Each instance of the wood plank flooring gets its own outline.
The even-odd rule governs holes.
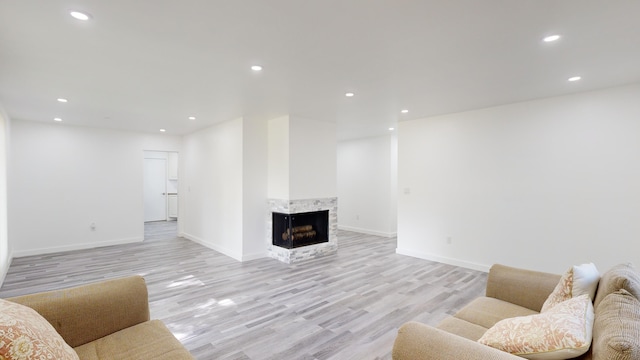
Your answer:
[[[99,280],[137,274],[144,276],[148,285],[152,318],[160,318],[197,359],[389,359],[397,327],[412,319],[433,325],[485,291],[486,273],[395,254],[396,239],[339,231],[339,254],[297,264],[289,265],[267,258],[241,263],[200,245],[181,238],[157,239],[140,243],[14,259],[0,292],[0,298],[78,285]]]
[[[173,220],[171,221],[162,221],[146,222],[144,228],[144,241],[164,240],[174,238],[178,235],[177,225],[177,221]]]

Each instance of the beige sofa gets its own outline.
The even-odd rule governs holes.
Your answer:
[[[415,322],[406,323],[399,330],[393,348],[393,360],[412,359],[462,360],[467,359],[490,360],[522,358],[476,342],[485,332],[500,320],[513,317],[538,314],[544,303],[560,280],[562,276],[499,265],[494,265],[489,272],[485,296],[475,299],[454,315],[444,320],[435,327]],[[617,359],[640,359],[640,276],[631,264],[619,264],[603,274],[600,279],[594,301],[595,320],[593,326],[593,339],[588,352],[576,359]]]
[[[189,353],[160,320],[150,320],[147,286],[144,279],[138,275],[61,290],[40,293],[5,299],[12,302],[25,305],[35,310],[47,320],[62,337],[67,344],[73,348],[80,359],[117,359],[121,360],[162,359],[194,359]]]

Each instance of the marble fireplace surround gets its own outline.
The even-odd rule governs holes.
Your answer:
[[[325,198],[296,200],[268,199],[267,232],[268,250],[269,256],[282,262],[289,264],[328,255],[335,254],[337,250],[337,197]],[[328,231],[329,237],[328,242],[290,249],[286,249],[272,244],[272,212],[291,214],[318,211],[329,210],[329,227]]]

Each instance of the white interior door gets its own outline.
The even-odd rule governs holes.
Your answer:
[[[144,158],[144,221],[163,221],[167,219],[167,201],[166,197],[167,169],[166,159]]]

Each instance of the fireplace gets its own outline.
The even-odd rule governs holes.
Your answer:
[[[272,213],[272,244],[286,249],[290,249],[322,243],[329,241],[328,233],[329,215],[329,210],[320,211],[290,214],[279,213],[275,212]]]
[[[268,199],[267,231],[265,235],[268,245],[268,252],[270,257],[289,264],[325,256],[336,254],[338,242],[337,235],[337,198],[328,198],[304,199],[298,200]]]

